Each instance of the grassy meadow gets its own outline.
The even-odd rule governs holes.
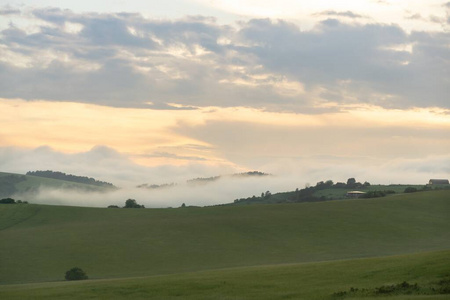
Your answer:
[[[52,206],[27,204],[0,205],[0,299],[23,299],[22,295],[33,295],[33,299],[55,298],[72,299],[74,293],[87,293],[85,299],[141,298],[166,299],[290,299],[315,299],[354,287],[375,287],[384,284],[400,283],[405,280],[429,285],[443,276],[450,276],[450,250],[450,190],[443,190],[397,195],[373,199],[342,200],[314,203],[163,209],[113,209]],[[83,282],[63,282],[65,271],[76,266],[85,270],[91,280]],[[415,299],[446,299],[445,295],[438,298],[410,298]],[[125,277],[146,277],[129,279]]]
[[[228,300],[253,299],[257,300],[264,299],[272,300],[281,299],[327,299],[331,300],[348,299],[380,299],[374,292],[376,288],[384,285],[397,284],[405,281],[419,286],[420,290],[408,295],[383,295],[381,299],[400,300],[449,299],[450,295],[434,293],[431,289],[439,289],[439,281],[450,279],[450,251],[441,251],[389,257],[358,259],[338,261],[283,265],[248,267],[159,276],[141,277],[122,279],[91,280],[75,282],[55,282],[0,286],[0,299],[28,299],[184,299],[219,299]],[[351,288],[366,289],[368,291],[346,296],[335,296],[336,293],[350,290]]]

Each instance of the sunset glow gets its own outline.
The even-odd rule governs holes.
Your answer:
[[[427,180],[429,176],[448,177],[450,168],[449,43],[449,24],[450,4],[440,1],[241,1],[179,0],[163,4],[152,1],[116,1],[105,6],[105,1],[42,1],[28,5],[18,1],[0,1],[0,170],[19,173],[34,169],[58,168],[62,171],[97,175],[95,161],[69,163],[74,157],[106,154],[112,166],[117,158],[131,169],[140,168],[151,175],[155,167],[167,167],[167,182],[172,175],[190,177],[189,170],[195,170],[195,176],[250,170],[258,170],[289,176],[293,173],[301,180],[315,180],[323,176],[353,176],[352,172],[368,165],[381,166],[395,179],[411,167],[412,181]],[[436,164],[436,169],[417,166],[417,160],[425,165]],[[383,180],[381,176],[373,175],[374,180]],[[112,173],[105,178],[115,181]]]

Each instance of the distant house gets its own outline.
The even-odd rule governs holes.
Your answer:
[[[429,181],[429,185],[436,185],[447,184],[447,185],[449,184],[449,180],[447,179],[430,179]]]
[[[358,198],[365,194],[365,192],[359,191],[350,191],[346,193],[346,196],[350,198]]]

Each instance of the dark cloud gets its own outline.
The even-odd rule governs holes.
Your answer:
[[[151,154],[139,155],[142,157],[153,157],[168,158],[180,160],[197,161],[207,161],[207,159],[201,157],[193,156],[186,156],[182,155],[182,156],[176,154],[165,152],[155,152]]]
[[[422,19],[422,18],[421,14],[417,13],[415,14],[414,14],[406,16],[407,19],[414,20],[418,20]]]
[[[22,12],[18,9],[13,8],[9,6],[4,6],[6,7],[0,8],[0,15],[6,16],[9,15],[16,15],[21,13]]]
[[[415,32],[408,34],[398,26],[377,24],[348,24],[335,19],[324,20],[308,31],[303,31],[291,22],[259,19],[239,23],[236,28],[217,24],[215,19],[198,16],[171,21],[146,19],[139,14],[120,13],[114,14],[74,13],[68,10],[49,8],[32,11],[35,17],[52,24],[41,26],[39,32],[28,33],[22,28],[12,25],[0,32],[0,42],[8,53],[20,56],[0,64],[0,97],[85,102],[114,106],[162,109],[193,109],[200,106],[247,106],[273,110],[304,111],[316,102],[371,103],[388,107],[435,106],[448,107],[449,77],[448,33]],[[352,12],[324,11],[324,15],[333,16],[359,17]],[[80,30],[68,30],[68,23],[78,25]],[[16,63],[28,59],[27,67]],[[177,103],[183,106],[171,106],[166,103]]]
[[[61,25],[63,24],[73,16],[73,15],[72,11],[68,10],[62,10],[59,8],[44,8],[42,9],[37,9],[33,10],[32,14],[36,17],[51,23],[55,23]]]
[[[351,11],[340,12],[332,10],[328,10],[324,11],[314,14],[316,16],[322,16],[339,17],[358,18],[363,18],[363,16],[358,14],[354,13]]]

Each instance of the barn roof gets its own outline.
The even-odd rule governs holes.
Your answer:
[[[430,179],[429,182],[431,184],[449,184],[449,180],[447,179]]]

